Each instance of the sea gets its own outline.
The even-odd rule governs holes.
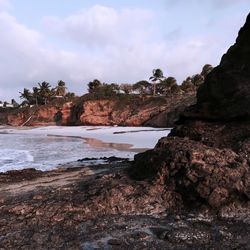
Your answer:
[[[163,128],[137,127],[119,127],[87,126],[67,127],[59,126],[37,127],[23,127],[19,128],[0,126],[0,172],[4,172],[12,170],[19,170],[27,168],[34,168],[38,170],[46,171],[65,166],[72,165],[80,159],[87,158],[100,158],[113,156],[132,159],[136,153],[145,151],[154,147],[158,140],[162,137],[168,135],[171,129]]]

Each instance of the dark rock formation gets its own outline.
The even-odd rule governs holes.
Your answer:
[[[126,161],[112,164],[65,170],[61,169],[46,173],[27,170],[30,177],[20,181],[24,177],[22,171],[12,172],[0,176],[0,248],[15,249],[249,249],[250,209],[250,128],[248,99],[249,93],[249,78],[243,69],[242,79],[236,58],[245,58],[241,54],[242,49],[250,46],[249,18],[238,36],[235,53],[230,51],[223,58],[221,65],[212,72],[206,80],[206,85],[199,93],[198,104],[186,113],[181,124],[175,127],[169,136],[160,140],[153,150],[136,155],[134,165]],[[234,103],[231,103],[228,92],[223,89],[225,79],[232,80],[228,77],[229,71],[234,80],[230,82],[230,90],[235,90]],[[215,77],[219,95],[224,99],[219,99],[213,91],[215,82],[210,80]],[[222,112],[224,105],[233,106],[226,109],[227,116]],[[218,111],[212,109],[214,100],[218,106]],[[223,62],[228,56],[230,63]],[[216,77],[219,68],[220,78]],[[222,65],[225,71],[220,71]],[[137,179],[130,179],[129,175]],[[239,72],[235,74],[237,67]],[[12,176],[14,183],[10,181]],[[207,87],[208,93],[204,92]]]
[[[197,99],[197,104],[185,111],[182,118],[179,123],[171,132],[169,136],[160,140],[154,149],[144,153],[138,154],[135,158],[135,165],[131,170],[131,175],[138,179],[143,179],[147,178],[152,180],[156,183],[161,183],[165,185],[167,190],[171,190],[180,195],[183,202],[190,205],[205,204],[217,209],[236,201],[245,204],[250,212],[250,120],[250,16],[248,16],[246,23],[240,31],[236,42],[222,58],[220,65],[213,70],[207,77],[203,86],[198,90]]]
[[[215,68],[207,77],[204,84],[202,85],[197,94],[197,108],[200,117],[208,119],[224,120],[239,119],[239,118],[246,119],[250,119],[250,15],[248,15],[246,23],[240,30],[236,42],[222,58],[219,66]]]
[[[180,205],[178,197],[174,192],[167,192],[163,185],[151,185],[146,181],[134,181],[129,179],[120,162],[107,170],[107,166],[97,166],[66,169],[42,173],[32,171],[32,177],[19,182],[23,175],[22,171],[10,172],[6,174],[7,180],[1,179],[0,186],[0,248],[5,249],[146,249],[246,249],[249,244],[249,235],[250,225],[246,207],[236,207],[241,214],[239,218],[231,211],[222,210],[219,219],[206,209],[187,211],[181,211],[177,214],[170,214],[166,208],[173,207],[178,208]],[[225,197],[224,189],[216,189],[212,197],[216,203],[218,197]],[[9,181],[12,176],[13,183]],[[230,220],[225,220],[227,216]]]
[[[184,97],[178,100],[178,98],[174,97],[169,100],[168,101],[168,107],[164,109],[161,110],[164,110],[158,113],[159,114],[153,115],[150,119],[146,121],[143,125],[147,126],[156,127],[173,127],[180,117],[180,114],[188,107],[196,103],[196,98],[192,95],[187,95],[184,99]]]
[[[132,170],[133,176],[140,179],[151,178],[166,185],[166,189],[174,191],[181,195],[183,202],[187,205],[196,205],[199,203],[207,204],[216,208],[232,201],[239,200],[247,201],[250,197],[250,177],[249,166],[246,160],[230,149],[226,148],[220,149],[207,146],[200,142],[177,137],[162,138],[153,150],[140,154],[135,157],[136,167]]]

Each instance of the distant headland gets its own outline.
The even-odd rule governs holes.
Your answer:
[[[20,126],[49,125],[53,124],[62,125],[110,125],[133,126],[151,126],[158,127],[173,126],[178,119],[181,112],[187,107],[196,103],[196,91],[203,83],[206,76],[210,73],[213,68],[210,64],[205,64],[200,73],[186,78],[179,86],[176,80],[173,76],[165,77],[162,69],[154,69],[151,76],[148,81],[142,80],[132,84],[125,83],[121,84],[113,83],[103,83],[96,79],[88,83],[88,93],[82,96],[76,96],[76,94],[68,91],[68,85],[60,79],[54,88],[48,82],[44,81],[38,84],[31,89],[24,88],[19,97],[23,100],[19,105],[16,100],[12,99],[11,103],[4,102],[0,101],[0,124],[6,124],[14,126]]]

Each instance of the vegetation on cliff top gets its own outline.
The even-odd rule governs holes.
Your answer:
[[[142,99],[154,97],[169,97],[173,95],[196,92],[197,88],[203,83],[206,76],[212,69],[212,65],[206,64],[202,69],[201,73],[188,77],[179,85],[173,76],[165,77],[161,69],[154,69],[151,76],[148,81],[144,80],[139,81],[133,84],[125,83],[120,84],[114,83],[103,83],[96,79],[88,83],[88,94],[84,95],[84,99],[88,100],[92,99],[108,99],[121,98],[125,101],[131,101],[131,97],[134,101],[135,96],[142,98]],[[35,86],[31,89],[24,88],[22,92],[20,92],[20,97],[23,101],[20,106],[43,105],[50,103],[59,103],[74,100],[76,96],[75,93],[67,91],[66,83],[60,79],[54,88],[48,82],[44,81]],[[18,107],[18,103],[12,98],[12,103],[9,107]],[[8,107],[7,102],[3,103],[0,100],[0,107]]]
[[[153,69],[153,75],[148,79],[151,81],[142,80],[137,82],[133,84],[124,83],[119,85],[120,84],[113,83],[109,84],[100,82],[98,79],[95,79],[88,84],[89,97],[94,99],[107,98],[113,98],[114,96],[129,95],[138,95],[141,97],[171,96],[172,94],[190,92],[195,92],[199,86],[203,83],[206,76],[213,68],[211,65],[207,64],[202,68],[201,74],[196,74],[191,77],[187,77],[180,86],[174,77],[165,77],[161,69]]]

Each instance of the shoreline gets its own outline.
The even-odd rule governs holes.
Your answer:
[[[156,143],[162,136],[166,136],[169,130],[163,129],[158,129],[135,127],[131,128],[117,127],[92,127],[88,126],[72,127],[51,126],[47,127],[43,127],[19,129],[11,127],[0,129],[0,131],[3,135],[0,144],[3,149],[7,149],[3,153],[1,173],[11,169],[15,169],[15,162],[17,162],[16,169],[20,169],[28,167],[34,167],[43,170],[47,170],[50,165],[54,169],[63,164],[72,163],[80,158],[107,157],[113,156],[133,159],[134,154],[142,152],[154,147]],[[26,155],[32,156],[32,160],[28,159]],[[56,152],[59,150],[57,156],[51,151]],[[60,153],[60,147],[62,147],[62,153]],[[14,142],[16,146],[12,146]],[[42,152],[37,152],[42,150]]]
[[[71,138],[82,139],[89,145],[93,147],[100,148],[106,148],[115,149],[121,151],[126,151],[140,153],[138,152],[143,152],[151,148],[133,148],[134,145],[132,144],[124,143],[106,142],[105,141],[94,138],[77,136],[58,135],[56,135],[50,134],[46,136],[52,137],[67,138]]]
[[[0,174],[0,249],[19,249],[23,250],[44,249],[82,249],[86,250],[99,249],[174,249],[249,249],[250,237],[250,75],[250,13],[245,24],[241,29],[235,42],[222,57],[219,65],[214,68],[210,65],[205,65],[200,75],[195,75],[186,79],[183,83],[184,91],[172,91],[176,94],[163,99],[138,97],[122,99],[118,94],[111,100],[91,100],[86,96],[79,99],[79,103],[70,103],[62,108],[55,107],[40,109],[36,106],[36,115],[28,108],[26,112],[3,117],[0,121],[16,124],[35,124],[37,120],[47,122],[56,120],[54,114],[60,111],[60,121],[73,124],[165,124],[176,124],[168,137],[166,131],[133,132],[137,129],[127,127],[122,132],[120,127],[96,128],[36,128],[22,131],[22,135],[34,134],[80,136],[97,146],[107,142],[125,143],[121,148],[128,148],[131,144],[135,147],[152,145],[153,149],[135,155],[134,161],[114,157],[101,159],[91,158],[84,158],[71,165],[61,165],[60,169],[45,172],[29,169],[8,172]],[[53,139],[41,141],[41,137],[35,137],[16,136],[14,145],[12,138],[0,146],[8,149],[3,151],[3,159],[7,160],[15,145],[31,149],[36,146],[44,164],[49,164],[53,158],[48,158],[49,152],[55,153],[54,158],[62,160],[68,157],[67,153],[78,155],[82,148],[83,142],[76,144],[69,140]],[[23,162],[23,153],[14,158],[16,165]],[[63,141],[68,141],[67,147],[61,147]],[[99,157],[104,151],[99,150]],[[3,140],[9,137],[2,135]],[[90,151],[95,155],[97,150]],[[34,121],[30,120],[34,114]],[[173,122],[179,119],[178,124]]]
[[[146,181],[137,181],[130,178],[127,171],[132,165],[128,161],[110,163],[102,165],[88,166],[83,165],[75,168],[65,168],[44,172],[33,170],[12,171],[11,173],[0,174],[0,229],[0,247],[11,249],[42,249],[46,248],[65,249],[91,249],[95,248],[104,249],[185,249],[191,247],[200,249],[204,246],[216,249],[223,248],[231,249],[235,247],[246,247],[248,243],[248,234],[250,227],[249,218],[237,212],[237,208],[220,214],[206,207],[192,209],[184,207],[168,209],[162,199],[159,185],[152,185]],[[3,183],[3,176],[6,176],[6,183]],[[234,216],[229,217],[235,212]]]

